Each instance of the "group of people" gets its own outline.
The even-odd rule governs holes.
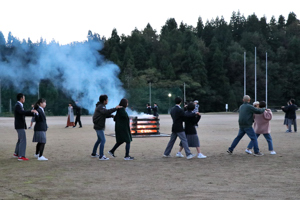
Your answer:
[[[158,107],[156,103],[155,102],[153,107],[151,107],[150,103],[147,103],[146,106],[146,114],[156,116],[154,117],[158,117],[159,116],[158,111]]]
[[[271,155],[275,155],[276,153],[273,148],[272,138],[270,134],[271,131],[269,122],[272,118],[272,112],[270,109],[266,109],[266,104],[264,101],[258,102],[254,102],[252,107],[250,103],[251,98],[246,94],[243,98],[243,103],[239,109],[239,131],[237,137],[233,141],[227,152],[232,155],[234,149],[246,133],[251,140],[245,151],[247,154],[251,154],[255,156],[263,156],[264,154],[259,151],[257,139],[261,134],[263,134],[268,143],[269,150]],[[254,147],[254,153],[250,150]],[[253,122],[254,126],[252,127]]]
[[[78,105],[78,101],[76,101],[74,106],[73,107],[72,103],[69,103],[68,109],[68,113],[67,124],[65,128],[68,128],[70,126],[74,128],[76,127],[77,123],[79,124],[79,128],[82,128],[81,117],[81,108],[79,104]],[[74,111],[75,109],[75,112],[76,118],[74,122]]]
[[[42,98],[37,101],[34,105],[33,109],[29,111],[25,111],[23,107],[24,101],[25,103],[25,98],[24,94],[20,93],[17,96],[17,102],[14,109],[15,123],[14,121],[15,128],[18,134],[18,140],[16,144],[15,151],[12,157],[18,158],[19,161],[25,161],[30,160],[25,156],[26,152],[26,148],[27,144],[25,128],[26,128],[25,116],[33,116],[36,123],[34,129],[33,142],[37,142],[35,155],[33,156],[38,159],[36,160],[43,161],[49,160],[43,156],[43,154],[46,142],[46,133],[48,126],[47,127],[46,117],[44,111],[45,106],[46,108],[46,100]]]

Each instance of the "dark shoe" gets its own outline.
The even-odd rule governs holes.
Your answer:
[[[82,128],[82,126],[78,127],[81,128]]]
[[[97,154],[91,154],[92,159],[93,158],[98,157],[100,156]]]
[[[264,154],[260,152],[252,154],[255,156],[263,156]]]
[[[68,126],[64,127],[67,128],[68,128]]]
[[[227,153],[231,155],[231,154],[234,152],[228,149],[227,152]]]
[[[123,158],[125,159],[123,160],[134,160],[134,157],[128,156]]]
[[[110,151],[108,151],[108,154],[114,158],[117,157]]]

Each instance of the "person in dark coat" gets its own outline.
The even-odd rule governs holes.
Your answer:
[[[111,114],[114,112],[118,109],[123,107],[118,105],[114,108],[109,109],[105,109],[108,102],[108,96],[106,95],[100,95],[99,100],[99,102],[97,102],[95,111],[93,117],[94,128],[97,134],[97,141],[96,141],[92,151],[91,157],[99,157],[99,160],[110,160],[103,153],[106,140],[104,133],[105,128],[106,118],[108,118],[115,117]],[[96,154],[97,149],[100,145],[99,151],[99,155]]]
[[[184,114],[185,128],[185,132],[187,139],[189,148],[190,147],[196,147],[196,148],[198,155],[197,157],[200,158],[205,158],[208,156],[203,155],[200,150],[200,143],[195,126],[196,126],[199,121],[201,117],[200,113],[198,112],[194,113],[195,105],[194,103],[189,103],[187,107],[187,111]],[[185,157],[181,154],[182,148],[183,150],[182,144],[180,141],[180,146],[179,151],[176,155],[176,157]]]
[[[27,129],[26,123],[25,120],[25,116],[34,116],[34,113],[39,113],[35,110],[27,111],[25,111],[23,107],[23,103],[25,102],[25,98],[24,94],[20,93],[18,94],[17,95],[17,103],[15,104],[14,115],[15,120],[14,122],[15,128],[18,134],[18,140],[16,144],[15,151],[13,157],[18,158],[19,161],[25,161],[29,160],[29,159],[25,157],[26,149],[26,134],[25,129]]]
[[[115,129],[116,139],[116,143],[112,149],[108,152],[112,157],[116,157],[114,154],[115,150],[122,144],[125,142],[126,144],[125,148],[126,150],[124,160],[133,160],[134,158],[129,155],[130,148],[130,144],[132,140],[132,137],[130,129],[130,123],[128,115],[125,109],[128,105],[128,100],[124,98],[120,101],[119,107],[120,106],[124,107],[119,109],[118,110],[114,118],[115,122]]]
[[[288,128],[288,111],[284,109],[285,107],[284,105],[282,108],[282,110],[285,114],[284,121],[283,125],[286,125],[287,130],[286,131],[287,133],[289,129]],[[290,100],[289,102],[288,100],[286,108],[288,106],[290,105]]]
[[[153,116],[158,117],[158,107],[156,103],[154,103],[154,107],[152,108],[153,114]]]
[[[298,110],[298,108],[295,104],[295,100],[293,99],[290,100],[290,105],[284,107],[283,105],[282,109],[287,112],[288,112],[287,119],[288,117],[288,130],[285,132],[292,132],[291,130],[291,126],[293,123],[294,127],[294,131],[297,132],[297,125],[296,110]]]
[[[149,103],[146,104],[147,107],[146,114],[151,115],[152,114],[151,107]]]
[[[75,104],[74,108],[75,110],[76,119],[75,120],[75,125],[72,127],[76,127],[78,121],[79,125],[79,128],[82,128],[82,125],[80,117],[81,117],[81,108],[79,104],[78,105],[78,101],[76,101]]]
[[[34,106],[34,109],[37,110],[38,114],[36,115],[35,116],[35,120],[36,122],[34,128],[34,133],[32,142],[37,142],[36,148],[36,152],[34,156],[37,160],[42,161],[47,161],[48,159],[43,156],[43,154],[46,142],[46,132],[48,128],[46,120],[46,116],[44,110],[44,109],[46,106],[46,100],[42,98],[38,100]]]

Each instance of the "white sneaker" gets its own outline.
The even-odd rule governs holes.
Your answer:
[[[37,158],[39,157],[39,154],[34,154],[34,157]]]
[[[175,155],[177,156],[175,157],[182,158],[185,156],[180,152],[179,152]]]
[[[196,156],[192,154],[191,154],[189,155],[185,158],[190,159]]]
[[[269,153],[272,155],[276,155],[276,152],[274,150]]]
[[[100,158],[98,159],[101,160],[109,160],[109,158],[108,158],[104,155]]]
[[[172,156],[170,155],[163,155],[164,158],[170,158]]]
[[[200,158],[207,158],[207,156],[206,156],[201,153],[199,153],[197,157]]]
[[[248,154],[252,154],[252,151],[248,149],[247,149],[244,151]]]
[[[38,156],[38,161],[47,161],[48,159],[43,156],[39,157]]]

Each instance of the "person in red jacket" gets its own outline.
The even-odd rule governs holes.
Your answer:
[[[271,131],[269,122],[272,118],[272,112],[270,109],[266,109],[263,114],[254,114],[254,130],[256,134],[257,138],[262,134],[265,138],[268,144],[269,150],[271,155],[275,155],[276,153],[273,148],[273,144],[271,135],[270,134]],[[253,143],[251,140],[245,152],[249,154],[253,154],[252,153],[251,149],[253,148]],[[264,101],[260,101],[262,102],[259,102],[259,108],[264,108],[266,107],[266,103]]]

